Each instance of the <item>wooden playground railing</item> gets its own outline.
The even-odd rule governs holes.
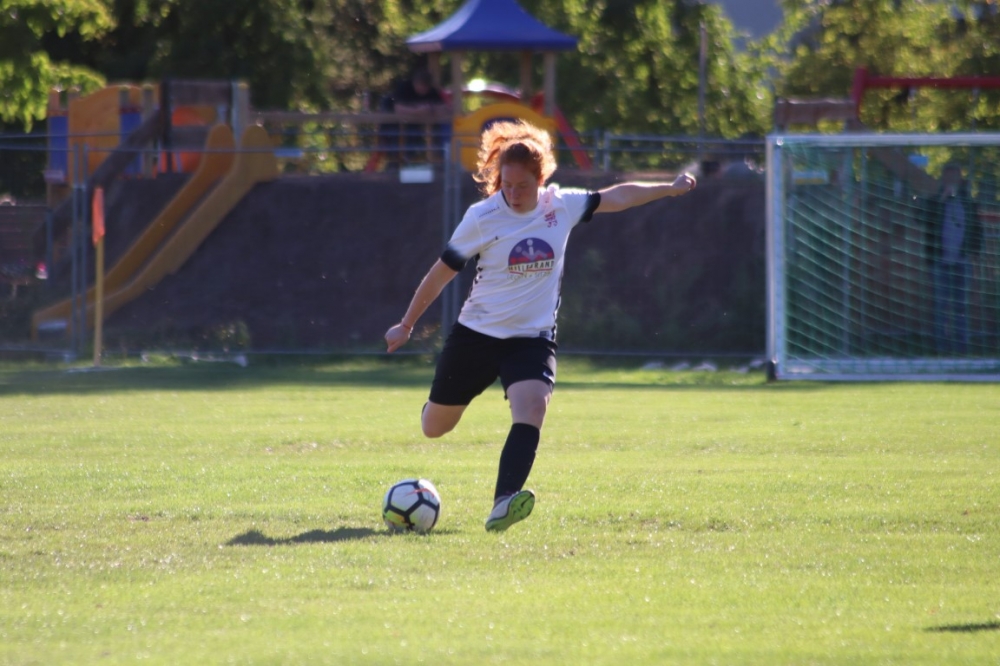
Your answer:
[[[363,154],[363,171],[376,171],[384,161],[436,161],[440,155],[440,148],[445,142],[445,134],[450,138],[453,117],[449,108],[415,112],[342,112],[250,111],[250,121],[264,126],[275,138],[276,148],[281,148],[284,134],[289,127],[291,137],[300,136],[306,126],[313,125],[335,130],[327,134],[327,139],[337,132],[340,145],[331,148]]]

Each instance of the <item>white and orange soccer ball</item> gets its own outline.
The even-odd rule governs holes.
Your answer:
[[[441,498],[433,484],[429,480],[413,478],[400,481],[391,486],[385,495],[382,504],[382,518],[391,531],[401,532],[408,531],[423,533],[429,532],[437,523],[441,509]]]

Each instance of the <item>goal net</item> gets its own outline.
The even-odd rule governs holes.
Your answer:
[[[1000,203],[996,192],[1000,166],[1000,135],[812,135],[771,136],[768,140],[768,353],[777,379],[852,379],[1000,380]]]

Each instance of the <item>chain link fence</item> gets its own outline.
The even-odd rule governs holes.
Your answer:
[[[381,353],[381,334],[402,314],[420,278],[437,256],[467,207],[482,196],[467,170],[455,165],[450,150],[460,144],[437,124],[415,128],[381,122],[353,127],[338,121],[288,124],[273,120],[266,123],[279,178],[255,185],[193,252],[159,282],[114,308],[103,321],[103,353],[130,355],[158,351],[203,353]],[[559,331],[561,349],[570,353],[753,358],[764,354],[764,186],[761,171],[763,143],[592,133],[558,145],[560,167],[553,180],[562,185],[597,189],[623,180],[672,178],[679,170],[695,170],[701,183],[693,194],[598,218],[576,230],[568,253]],[[86,293],[94,287],[97,271],[89,208],[93,193],[86,180],[87,147],[70,149],[63,163],[80,171],[61,183],[46,182],[52,157],[46,134],[0,138],[0,218],[5,284],[0,349],[71,357],[91,354],[94,334]],[[135,174],[114,180],[106,190],[107,248],[104,270],[142,270],[133,247],[190,180],[198,166],[189,164],[181,173]],[[409,350],[420,354],[436,351],[474,277],[470,267],[424,317]],[[65,299],[75,303],[68,317],[39,327],[37,312]],[[153,163],[153,173],[163,172],[164,150],[135,149],[135,163]],[[171,161],[183,165],[193,152],[172,152]]]

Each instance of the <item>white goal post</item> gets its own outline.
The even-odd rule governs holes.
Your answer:
[[[1000,134],[854,134],[770,135],[767,140],[767,342],[771,376],[776,379],[861,380],[933,380],[1000,381]]]

